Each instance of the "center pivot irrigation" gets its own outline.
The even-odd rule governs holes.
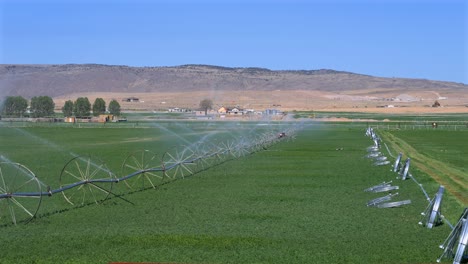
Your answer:
[[[33,172],[23,165],[12,162],[0,162],[0,224],[5,224],[23,222],[28,222],[34,218],[39,210],[43,197],[50,197],[57,193],[61,193],[66,201],[73,206],[80,206],[92,203],[99,204],[113,194],[113,184],[123,182],[132,190],[141,190],[149,188],[154,188],[161,183],[186,177],[207,169],[230,159],[236,158],[263,150],[280,141],[294,139],[300,125],[291,125],[290,127],[277,133],[270,132],[259,134],[255,138],[249,139],[244,137],[217,144],[211,143],[196,143],[189,146],[180,146],[174,147],[159,155],[149,150],[142,150],[131,153],[124,160],[121,167],[121,174],[119,178],[107,168],[104,162],[89,156],[79,156],[73,158],[65,164],[60,174],[58,189],[52,189],[40,181]]]
[[[422,218],[419,224],[430,229],[436,226],[440,225],[444,222],[450,227],[452,231],[440,248],[445,250],[437,260],[438,263],[443,259],[448,259],[453,258],[453,264],[465,263],[468,258],[468,208],[465,208],[456,225],[454,226],[443,216],[441,211],[442,205],[442,200],[445,187],[440,185],[438,191],[433,199],[430,198],[422,184],[420,184],[410,172],[410,166],[411,160],[409,156],[403,164],[402,159],[402,153],[399,153],[392,167],[391,171],[398,174],[397,179],[404,181],[408,178],[418,185],[428,202],[427,208],[421,213]],[[365,157],[378,160],[373,164],[379,166],[391,163],[380,163],[380,160],[385,161],[387,159],[378,159],[384,155],[379,151],[381,144],[381,139],[370,126],[366,131],[366,135],[372,138],[374,145],[367,148],[367,152],[371,152]],[[396,202],[388,202],[399,193],[389,193],[388,195],[371,200],[367,204],[368,207],[375,207],[384,208],[397,207],[411,203],[410,199]],[[382,192],[396,190],[399,186],[391,186],[391,181],[379,184],[365,189],[368,192]],[[387,151],[391,154],[387,147]]]

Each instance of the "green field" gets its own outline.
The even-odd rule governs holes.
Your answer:
[[[109,199],[98,205],[93,203],[82,206],[70,206],[60,193],[43,198],[37,219],[26,223],[0,225],[0,263],[98,263],[119,262],[218,263],[433,263],[443,252],[438,247],[451,231],[445,224],[430,230],[417,224],[428,203],[418,186],[409,180],[404,182],[396,179],[389,166],[381,167],[372,166],[372,161],[364,157],[371,140],[364,136],[365,125],[328,125],[315,122],[306,124],[293,141],[285,140],[253,154],[227,160],[184,179],[160,181],[156,189],[149,188],[139,191],[132,191],[123,183],[115,184]],[[279,132],[291,124],[272,123],[262,124],[244,122],[167,122],[134,127],[119,127],[115,125],[64,126],[12,127],[8,124],[0,125],[0,154],[6,159],[23,164],[36,174],[38,178],[53,189],[59,187],[59,176],[64,165],[76,155],[90,154],[106,163],[107,167],[117,175],[121,174],[122,163],[129,153],[143,149],[152,150],[160,156],[175,146],[187,145],[202,140],[218,144],[256,135],[269,131]],[[396,155],[399,142],[392,146],[390,138],[400,139],[425,155],[446,162],[448,167],[466,172],[467,166],[462,162],[468,146],[456,142],[467,138],[467,131],[455,131],[449,135],[442,131],[408,131],[382,130],[392,154]],[[385,194],[366,193],[362,190],[379,183],[391,180],[400,187],[396,200],[411,199],[412,203],[399,208],[383,209],[366,206],[366,202]],[[450,222],[455,223],[466,203],[447,192],[443,204],[443,213]],[[424,186],[432,198],[440,185],[421,169],[413,168],[412,173]]]
[[[468,122],[468,115],[461,113],[457,114],[453,113],[441,114],[443,113],[431,114],[412,114],[390,113],[377,113],[355,112],[334,112],[312,111],[295,111],[291,113],[294,114],[296,118],[307,117],[322,118],[335,117],[339,117],[353,119],[372,119],[382,121],[386,119],[390,121],[399,122],[425,122],[423,121],[432,122],[442,121],[445,122]]]

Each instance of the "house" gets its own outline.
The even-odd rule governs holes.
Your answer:
[[[228,109],[228,110],[227,114],[232,115],[243,115],[243,111],[241,109],[234,107],[236,108]]]
[[[168,112],[175,113],[182,113],[191,112],[191,110],[189,109],[174,107],[175,108],[170,108],[169,107]]]
[[[169,108],[168,111],[169,112],[181,112],[181,109],[177,107],[173,108]]]
[[[229,111],[228,110],[226,107],[222,106],[223,107],[219,108],[217,112],[218,112],[218,114],[224,115],[225,114]]]

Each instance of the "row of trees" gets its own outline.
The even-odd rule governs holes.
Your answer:
[[[47,96],[36,96],[31,99],[29,114],[33,117],[40,117],[53,116],[54,112],[55,104],[51,98]],[[8,96],[5,100],[2,106],[1,111],[4,115],[10,116],[21,117],[25,115],[27,111],[28,107],[28,101],[24,98],[20,96]]]
[[[82,117],[86,117],[91,116],[91,110],[94,116],[99,116],[97,115],[105,114],[106,110],[106,105],[105,101],[101,98],[96,98],[91,109],[91,103],[90,102],[87,97],[79,97],[74,103],[70,100],[66,101],[62,109],[64,116],[70,117],[71,116]],[[112,100],[109,104],[108,110],[111,115],[119,116],[121,113],[120,104],[116,100]]]
[[[55,110],[55,104],[52,98],[48,96],[36,96],[31,99],[29,112],[28,109],[28,101],[24,98],[20,96],[7,96],[0,110],[3,115],[17,117],[22,117],[27,114],[32,117],[50,117],[55,115],[54,108]],[[87,97],[80,97],[74,102],[70,100],[66,101],[62,109],[64,116],[68,117],[72,116],[81,117],[87,117],[91,116],[91,110],[94,116],[97,116],[106,112],[106,102],[101,98],[96,98],[92,106],[91,105]],[[119,116],[121,112],[120,105],[116,100],[112,100],[109,104],[109,113],[113,115]]]

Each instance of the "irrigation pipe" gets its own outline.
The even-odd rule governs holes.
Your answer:
[[[431,202],[431,198],[429,196],[427,192],[424,188],[422,184],[419,183],[411,173],[408,173],[408,176],[419,186],[430,206]],[[441,217],[442,219],[453,231],[454,227],[449,221],[449,220],[442,216]],[[385,142],[384,144],[390,156],[394,158],[389,148]],[[371,133],[367,133],[370,135],[374,134],[375,136],[375,132],[371,128]]]
[[[239,146],[233,149],[231,145],[216,146],[215,150],[207,151],[202,154],[192,152],[188,154],[185,151],[179,154],[173,156],[169,153],[170,159],[167,161],[161,160],[162,164],[161,167],[142,168],[132,167],[135,171],[117,179],[113,173],[101,166],[94,165],[90,159],[86,160],[76,157],[69,161],[62,170],[62,173],[69,174],[77,179],[81,178],[80,181],[66,184],[57,189],[51,189],[47,185],[47,191],[42,191],[41,185],[39,179],[28,169],[19,163],[7,162],[0,162],[1,166],[10,166],[10,169],[24,171],[26,172],[25,176],[29,177],[27,182],[14,190],[8,190],[9,183],[5,181],[4,175],[8,172],[2,172],[0,166],[0,177],[4,186],[0,186],[3,193],[0,193],[0,202],[4,199],[10,199],[27,214],[30,220],[34,218],[40,206],[40,201],[43,196],[51,196],[57,193],[62,193],[68,202],[74,205],[65,195],[65,191],[70,190],[75,188],[79,191],[84,191],[84,185],[93,187],[107,194],[111,194],[128,202],[132,203],[112,192],[110,186],[109,190],[98,185],[98,183],[107,183],[111,184],[121,182],[142,174],[156,172],[163,172],[162,179],[168,177],[165,172],[176,170],[170,179],[182,178],[186,175],[192,175],[197,172],[189,169],[184,165],[200,165],[196,162],[215,157],[218,162],[224,157],[235,157],[257,152],[281,141],[285,135],[292,139],[300,126],[286,128],[279,136],[275,133],[265,133],[250,142],[250,144],[239,143]],[[78,162],[86,162],[86,171],[79,171],[79,177],[74,176],[71,172],[66,170],[71,161],[76,159],[81,160]],[[14,198],[38,198],[39,203],[35,205],[33,213],[32,213]],[[33,188],[39,190],[31,192],[20,189],[30,182],[39,184]],[[99,172],[105,172],[110,178],[90,179]],[[10,204],[10,213],[14,224],[16,224],[16,217]],[[90,164],[98,168],[89,175],[89,169]],[[94,197],[96,204],[98,200]],[[74,163],[79,168],[78,163]],[[217,165],[212,164],[207,167]]]
[[[411,173],[408,173],[409,177],[418,185],[424,194],[426,198],[427,201],[429,201],[429,204],[431,200],[425,189],[423,188],[422,184],[421,184],[415,179]]]
[[[384,144],[389,154],[392,158],[395,158],[392,154],[388,147],[386,143],[384,141]]]

